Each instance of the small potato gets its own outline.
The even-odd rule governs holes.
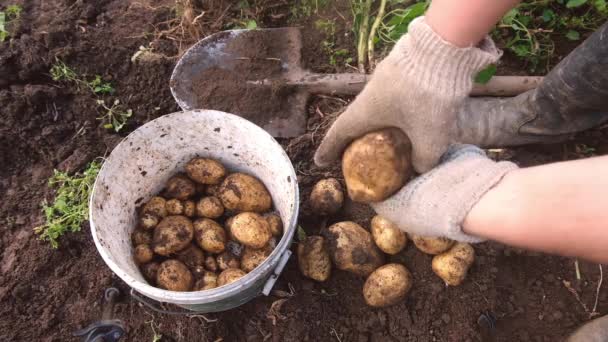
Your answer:
[[[375,243],[385,253],[393,255],[399,253],[406,246],[407,240],[406,234],[402,231],[392,222],[376,214],[371,221],[371,233]]]
[[[454,245],[455,241],[442,237],[427,237],[412,235],[411,238],[414,243],[419,250],[427,254],[436,255],[444,252],[451,248]]]
[[[229,268],[240,268],[240,261],[236,256],[231,253],[227,251],[224,251],[216,257],[217,266],[221,271],[225,270]]]
[[[156,279],[158,270],[160,266],[160,263],[156,262],[151,262],[141,266],[141,270],[144,277],[147,281],[153,284],[156,284]]]
[[[210,289],[218,287],[217,283],[218,275],[213,272],[205,272],[203,276],[195,283],[194,288],[195,291],[201,291]]]
[[[474,261],[475,253],[471,245],[464,243],[456,243],[453,247],[446,252],[435,256],[432,261],[432,271],[441,278],[447,285],[456,286],[462,283],[466,276],[468,270]]]
[[[371,234],[363,228],[354,222],[348,221],[336,223],[329,227],[325,233],[328,243],[330,254],[336,268],[363,276],[367,276],[384,263],[384,256],[373,242]]]
[[[324,238],[320,236],[308,236],[304,241],[299,244],[297,250],[299,267],[303,275],[314,280],[322,282],[328,280],[331,274],[331,262],[329,252]]]
[[[398,128],[387,128],[377,131],[371,132],[352,142],[346,149],[342,158],[342,168],[349,197],[356,202],[369,203],[383,201],[404,186],[413,173],[413,168],[411,162],[411,143],[408,137]]]
[[[279,215],[274,213],[270,213],[265,215],[264,216],[268,223],[271,234],[275,237],[281,237],[283,233],[283,224],[281,219]]]
[[[192,288],[193,282],[193,277],[187,266],[178,260],[170,259],[161,263],[157,273],[157,282],[158,286],[164,289],[172,291],[188,291]]]
[[[150,214],[155,216],[161,219],[167,216],[166,205],[166,200],[159,196],[155,196],[150,199],[143,207],[142,211],[142,215],[145,214]]]
[[[195,266],[190,268],[192,274],[195,279],[200,279],[207,271],[204,266]]]
[[[186,200],[194,195],[196,191],[195,183],[191,180],[184,176],[180,175],[177,175],[170,178],[166,184],[165,193],[167,197],[182,200]]]
[[[242,277],[246,275],[246,273],[240,269],[238,268],[230,268],[221,272],[219,276],[218,275],[217,283],[218,287],[221,286],[229,284],[236,281]]]
[[[244,245],[256,249],[262,248],[267,244],[271,237],[270,229],[267,220],[257,213],[249,212],[245,212],[234,216],[230,226],[231,235],[239,242]]]
[[[159,222],[159,218],[155,215],[148,213],[146,213],[141,215],[140,220],[140,226],[144,229],[152,230],[158,223]]]
[[[272,204],[272,200],[270,195],[263,183],[256,178],[247,174],[241,173],[233,173],[226,177],[221,186],[219,192],[219,196],[225,208],[231,211],[236,211],[243,212],[247,211],[254,212],[264,212],[270,210]]]
[[[216,222],[210,219],[203,218],[201,219],[197,219],[194,223],[194,233],[197,244],[205,251],[216,254],[224,251],[226,242],[226,234],[223,228]]]
[[[183,202],[183,214],[188,217],[191,218],[195,216],[196,212],[196,205],[194,201],[188,200]]]
[[[210,255],[205,258],[205,262],[204,264],[206,269],[210,271],[215,272],[218,270],[217,261],[216,263],[216,258]]]
[[[197,246],[193,244],[187,245],[187,247],[176,253],[176,258],[190,268],[197,266],[203,266],[205,262],[205,256],[203,251]]]
[[[154,254],[149,244],[140,244],[135,247],[134,253],[134,257],[135,261],[139,264],[144,264],[149,262],[153,260]]]
[[[168,214],[171,215],[182,215],[184,211],[184,206],[183,204],[180,200],[176,199],[171,199],[166,202],[166,209]]]
[[[206,194],[209,196],[213,196],[218,197],[219,195],[219,191],[221,186],[221,182],[220,184],[208,185],[206,189]]]
[[[335,178],[329,178],[327,179],[323,179],[316,183],[312,190],[310,197],[310,205],[313,210],[320,215],[331,215],[337,213],[342,207],[344,199],[344,195],[341,184]]]
[[[244,248],[243,253],[240,264],[241,269],[247,273],[251,272],[253,270],[263,262],[272,252],[274,248],[268,245],[263,248],[259,249],[254,249],[247,247]]]
[[[230,251],[232,254],[239,258],[242,256],[243,250],[244,249],[243,245],[242,245],[237,242],[233,240],[229,240],[226,245],[226,250]]]
[[[132,234],[132,237],[131,235],[133,245],[135,246],[143,244],[151,244],[152,242],[152,231],[146,231],[139,229],[135,229]]]
[[[392,263],[382,266],[369,275],[363,287],[363,295],[367,304],[373,307],[386,307],[396,304],[405,298],[412,286],[412,277],[410,272],[401,264]]]
[[[168,216],[162,220],[154,230],[153,245],[154,252],[163,256],[168,256],[185,248],[189,245],[193,238],[193,224],[187,217],[179,215],[174,216]]]
[[[189,161],[185,166],[186,172],[191,179],[198,183],[205,184],[216,184],[220,183],[223,178],[226,174],[226,170],[222,164],[215,160],[209,158],[205,158],[197,157]]]
[[[214,219],[222,216],[224,212],[224,208],[221,201],[216,197],[211,196],[207,197],[204,197],[197,202],[196,207],[196,211],[197,215],[201,217],[205,217]]]

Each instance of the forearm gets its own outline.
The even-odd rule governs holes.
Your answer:
[[[508,10],[516,6],[520,0],[468,0],[464,1],[444,0],[433,0],[426,14],[426,21],[434,30],[437,34],[447,41],[459,47],[473,46],[480,42],[483,38]]]
[[[565,255],[576,256],[601,262],[608,262],[608,156],[563,162],[534,167],[518,169],[507,174],[494,188],[487,192],[471,210],[463,223],[463,229],[466,233],[521,247]]]

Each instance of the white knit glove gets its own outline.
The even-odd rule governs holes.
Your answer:
[[[503,178],[505,174],[517,168],[514,163],[505,161],[497,162],[487,158],[484,151],[472,145],[451,145],[446,153],[442,157],[438,166],[410,182],[398,192],[385,201],[371,204],[375,211],[380,215],[393,222],[401,229],[409,233],[424,236],[439,236],[463,242],[479,242],[483,240],[463,233],[461,226],[468,213],[487,191],[496,185]]]
[[[414,168],[420,173],[427,171],[437,164],[438,160],[453,140],[453,135],[455,131],[457,111],[472,88],[474,76],[487,65],[497,61],[501,54],[489,37],[484,39],[477,47],[459,48],[445,41],[430,28],[423,17],[415,19],[410,25],[408,33],[399,40],[391,52],[377,67],[368,84],[331,127],[315,155],[315,163],[320,166],[327,166],[340,158],[343,150],[351,141],[371,131],[386,127],[398,127],[406,133],[412,142]]]

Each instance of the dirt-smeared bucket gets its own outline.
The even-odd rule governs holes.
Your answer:
[[[240,305],[261,294],[268,294],[291,254],[289,247],[296,228],[299,199],[298,187],[294,169],[287,155],[278,143],[264,130],[243,118],[223,112],[207,110],[194,110],[166,115],[141,126],[122,141],[112,152],[104,164],[96,181],[90,203],[90,216],[91,230],[97,249],[110,269],[137,292],[158,301],[176,304],[193,311],[202,312],[223,311]],[[265,184],[284,223],[284,235],[271,255],[259,266],[236,282],[211,290],[192,292],[167,291],[148,284],[134,261],[130,235],[136,225],[136,208],[160,191],[168,179],[178,171],[182,171],[185,164],[195,156],[213,157],[233,171],[243,171],[256,176]]]

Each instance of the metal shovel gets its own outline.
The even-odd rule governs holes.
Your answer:
[[[179,60],[173,72],[170,83],[171,91],[178,104],[184,110],[197,109],[212,109],[230,112],[241,116],[259,125],[276,137],[293,137],[305,133],[307,114],[306,107],[310,94],[337,94],[354,95],[361,92],[370,75],[355,73],[333,74],[316,74],[303,69],[301,65],[301,34],[299,28],[274,28],[276,29],[234,30],[218,32],[203,39],[190,48]],[[476,84],[471,95],[504,96],[512,96],[536,87],[542,78],[538,77],[495,76],[485,85]]]

